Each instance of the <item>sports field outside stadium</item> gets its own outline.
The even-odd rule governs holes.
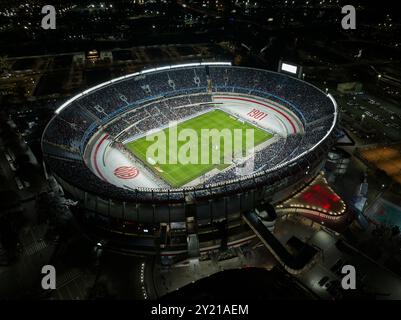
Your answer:
[[[249,134],[253,135],[252,144],[252,148],[272,138],[272,134],[249,123],[241,120],[221,110],[216,109],[179,123],[176,128],[178,134],[184,129],[190,129],[194,131],[199,139],[197,139],[197,161],[189,163],[183,163],[171,161],[169,141],[171,127],[166,128],[158,132],[153,132],[146,137],[145,136],[133,141],[127,143],[125,146],[137,157],[170,185],[175,188],[180,187],[209,172],[214,169],[222,170],[231,165],[226,161],[227,152],[229,152],[229,156],[235,159],[246,156],[246,151],[250,152],[249,147],[246,142],[249,138]],[[155,142],[149,140],[149,136],[159,134],[164,133],[166,140],[166,148],[163,150],[159,149],[157,154],[158,158],[164,158],[168,161],[155,163],[149,157],[148,150]],[[202,130],[214,130],[219,130],[228,129],[231,134],[231,146],[225,145],[226,140],[221,137],[218,144],[213,143],[213,139],[202,140]],[[177,141],[177,151],[187,147],[191,140]],[[205,149],[207,149],[206,162],[200,160]],[[217,152],[219,160],[217,164],[211,156]],[[237,134],[241,130],[240,136]]]

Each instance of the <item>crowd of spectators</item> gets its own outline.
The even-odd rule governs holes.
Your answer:
[[[208,109],[212,100],[211,92],[233,92],[253,95],[272,100],[291,110],[300,117],[306,129],[304,134],[290,135],[285,138],[280,138],[274,143],[257,152],[249,161],[253,161],[255,172],[271,168],[300,154],[320,141],[332,124],[334,115],[330,117],[334,110],[331,100],[318,89],[299,80],[288,77],[281,74],[254,69],[216,66],[178,69],[145,74],[113,83],[84,95],[62,110],[59,115],[52,120],[43,137],[43,148],[51,167],[63,175],[75,180],[75,184],[87,184],[94,188],[107,188],[108,184],[103,182],[87,169],[83,161],[79,159],[82,143],[87,143],[82,138],[85,133],[87,139],[100,127],[120,142],[153,129],[165,126],[172,121],[176,121],[191,117]],[[238,171],[233,167],[210,178],[205,177],[205,184],[211,184],[239,178]]]
[[[328,114],[333,113],[333,108],[331,100],[327,97],[318,89],[310,85],[306,85],[299,80],[284,75],[279,73],[267,72],[263,70],[239,68],[209,67],[214,92],[230,92],[245,93],[270,99],[279,103],[290,109],[305,119],[306,123],[316,120],[323,114]]]
[[[128,138],[132,138],[139,134],[142,134],[149,130],[164,126],[173,121],[178,121],[199,113],[211,107],[207,103],[212,102],[211,95],[207,94],[196,95],[180,96],[172,98],[161,98],[161,99],[146,105],[135,108],[119,116],[108,125],[105,130],[120,141],[124,141]]]
[[[80,128],[73,124],[69,123],[57,117],[52,120],[51,125],[48,126],[45,132],[43,137],[43,141],[54,146],[58,146],[63,149],[79,150],[80,143],[83,132]]]

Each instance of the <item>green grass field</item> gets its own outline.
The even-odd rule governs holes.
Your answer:
[[[202,161],[208,163],[201,163],[202,138],[198,138],[198,148],[197,163],[190,163],[186,164],[178,163],[175,164],[169,163],[170,158],[170,154],[163,154],[167,159],[166,163],[159,163],[153,164],[149,163],[146,155],[149,147],[156,142],[146,140],[146,137],[142,137],[126,144],[126,147],[137,157],[141,160],[158,175],[162,177],[168,184],[175,188],[180,187],[208,172],[215,168],[220,170],[228,166],[224,161],[224,154],[225,146],[224,139],[220,138],[220,149],[213,145],[211,139],[204,144],[203,150],[209,149],[209,161]],[[241,146],[239,139],[242,139],[242,151],[244,154],[246,148],[245,141],[246,133],[246,129],[253,129],[254,147],[271,138],[273,135],[246,122],[242,123],[227,113],[220,110],[214,110],[180,123],[176,126],[178,134],[184,129],[191,129],[196,131],[198,137],[201,137],[201,129],[219,129],[217,130],[227,129],[231,131],[232,137],[232,143],[235,154],[241,152],[236,146]],[[166,137],[167,151],[169,150],[169,141],[170,129],[166,127],[163,131]],[[218,152],[220,163],[216,163],[212,161],[212,152]],[[178,141],[177,146],[179,151],[182,146],[189,144],[190,138],[186,141]],[[234,129],[242,129],[242,137],[234,134]],[[158,150],[156,156],[160,155]],[[207,152],[206,155],[204,159],[207,159]],[[228,151],[232,149],[227,147]],[[234,153],[231,151],[230,156]]]

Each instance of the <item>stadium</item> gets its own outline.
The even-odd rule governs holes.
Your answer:
[[[196,237],[195,251],[202,252],[218,248],[223,233],[228,246],[238,246],[253,239],[255,235],[241,219],[241,214],[251,211],[262,203],[278,204],[301,189],[321,171],[328,152],[334,144],[334,132],[337,119],[337,105],[332,97],[311,84],[284,74],[259,69],[232,66],[229,62],[204,62],[168,66],[149,69],[115,79],[88,89],[65,102],[56,111],[42,135],[42,149],[46,165],[66,192],[79,203],[79,219],[90,237],[118,251],[142,254],[160,254],[166,256],[189,254],[193,249],[192,234]],[[156,158],[162,156],[171,158],[171,154],[149,156],[147,152],[151,144],[149,136],[162,134],[171,139],[173,123],[179,136],[187,128],[199,133],[204,129],[226,129],[229,134],[251,130],[253,134],[253,148],[242,147],[228,154],[229,161],[222,163],[207,163],[158,162]],[[212,153],[217,149],[219,159],[226,157],[219,139],[213,142],[196,142]],[[202,156],[196,150],[193,155],[198,159]],[[182,148],[186,142],[180,141],[178,148]]]

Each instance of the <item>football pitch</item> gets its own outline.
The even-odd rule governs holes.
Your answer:
[[[202,131],[215,129],[219,130],[228,129],[232,136],[231,144],[232,148],[225,148],[225,139],[219,138],[221,144],[213,144],[213,138],[207,141],[200,139],[191,142],[197,144],[196,153],[198,161],[194,163],[184,163],[169,161],[171,157],[169,153],[169,140],[171,127],[166,128],[150,134],[151,135],[163,132],[166,138],[166,148],[162,151],[159,150],[157,156],[161,151],[167,161],[162,163],[155,163],[149,159],[147,152],[149,147],[153,145],[157,139],[150,141],[145,136],[133,141],[127,143],[125,146],[129,150],[152,170],[157,175],[161,177],[170,185],[175,188],[180,187],[205,174],[214,169],[222,170],[231,164],[224,162],[225,158],[224,149],[230,150],[230,156],[238,157],[238,153],[244,155],[247,147],[245,142],[248,134],[253,134],[253,147],[271,138],[272,134],[248,123],[237,119],[231,115],[221,110],[213,110],[179,123],[176,128],[178,134],[184,129],[191,129],[198,137],[202,137]],[[183,141],[177,141],[177,149],[186,148],[191,141],[191,139]],[[208,149],[207,155],[208,161],[201,161],[201,151]],[[218,152],[219,164],[212,160],[212,156],[213,152]]]

